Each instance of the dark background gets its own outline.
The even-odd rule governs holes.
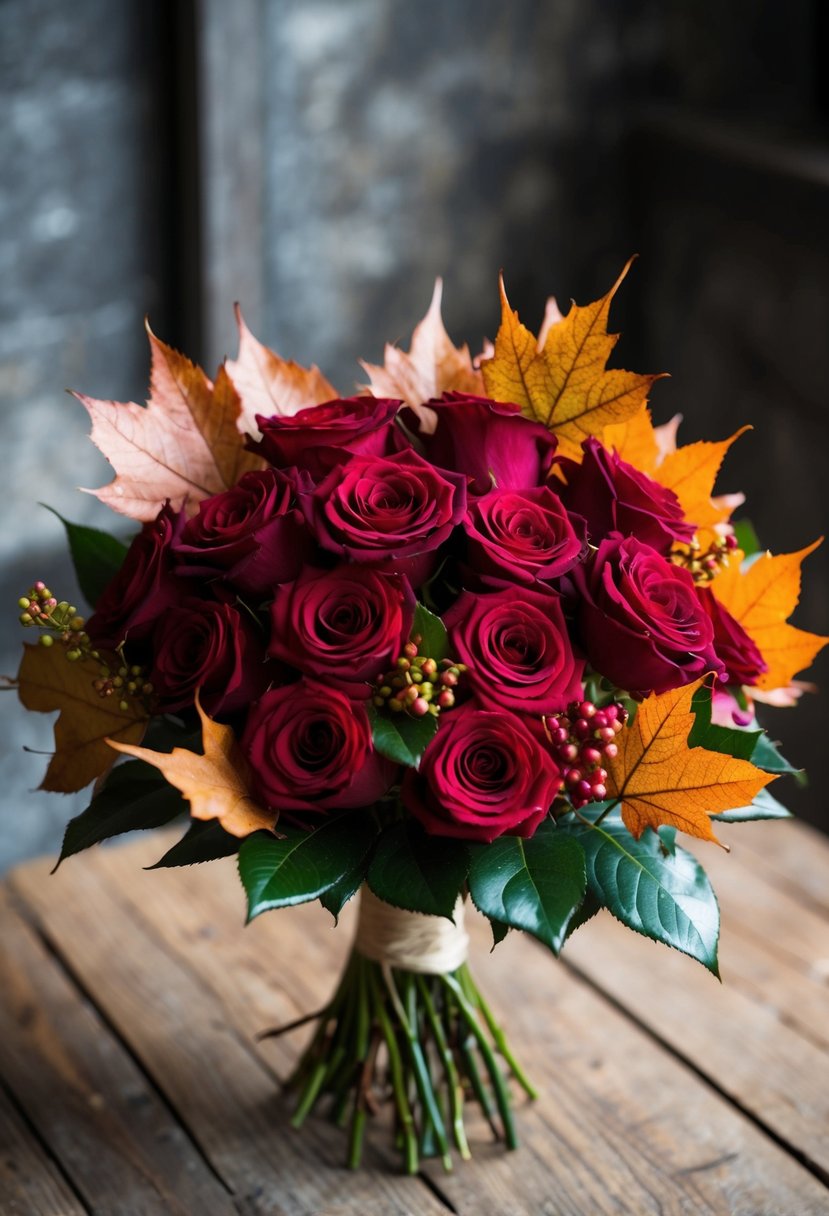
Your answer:
[[[231,303],[240,299],[252,330],[288,357],[319,364],[345,394],[359,380],[358,356],[379,362],[384,339],[405,341],[427,306],[435,274],[445,277],[444,312],[449,332],[476,347],[498,327],[497,272],[504,266],[512,304],[536,327],[547,294],[589,302],[607,289],[631,251],[641,254],[615,308],[620,366],[673,373],[653,391],[655,421],[683,412],[682,440],[724,438],[748,420],[756,427],[729,455],[720,488],[748,492],[747,514],[773,551],[799,549],[825,529],[829,299],[827,93],[818,70],[828,47],[821,1],[611,0],[457,0],[233,0],[121,0],[0,0],[0,435],[5,486],[0,562],[6,611],[0,670],[15,670],[19,643],[14,600],[38,576],[63,595],[71,588],[58,522],[35,504],[46,500],[70,518],[112,528],[112,516],[74,487],[108,481],[107,467],[88,442],[86,414],[62,389],[68,385],[101,397],[142,400],[147,378],[144,313],[158,334],[213,367],[236,347]],[[79,800],[31,793],[45,761],[20,749],[50,746],[49,722],[24,714],[5,693],[0,863],[57,846],[63,824]],[[821,776],[824,700],[809,696],[796,711],[768,710],[763,717],[792,760],[813,769],[811,789],[775,788],[792,809],[828,828]],[[810,558],[796,624],[826,632],[829,556]],[[826,685],[826,659],[813,672]]]

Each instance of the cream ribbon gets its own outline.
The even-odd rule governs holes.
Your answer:
[[[425,974],[443,974],[454,971],[467,960],[469,939],[464,927],[464,901],[459,897],[454,910],[454,922],[447,918],[401,910],[379,899],[364,885],[361,890],[358,923],[354,947],[367,958],[394,968]]]

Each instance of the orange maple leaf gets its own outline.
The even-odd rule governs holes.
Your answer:
[[[442,280],[437,277],[430,307],[413,332],[410,349],[407,353],[389,342],[384,347],[384,366],[361,361],[361,365],[369,376],[371,393],[375,396],[402,400],[414,410],[428,427],[433,420],[433,412],[419,409],[427,401],[451,390],[474,395],[483,395],[483,376],[474,367],[468,346],[455,347],[446,330],[441,316]]]
[[[60,711],[54,726],[55,752],[50,760],[40,788],[49,791],[66,793],[77,792],[109,770],[114,762],[108,739],[140,742],[148,722],[148,715],[135,702],[122,711],[118,697],[102,698],[94,688],[94,682],[101,674],[100,664],[88,658],[70,663],[63,648],[24,644],[23,655],[16,680],[9,680],[5,686],[16,688],[21,702],[27,709],[40,712]]]
[[[337,398],[338,392],[316,365],[308,369],[292,361],[286,360],[257,340],[246,325],[238,303],[235,307],[239,336],[239,349],[237,359],[226,361],[227,372],[241,399],[240,428],[254,435],[259,434],[255,416],[293,415],[301,409]]]
[[[239,397],[224,368],[220,368],[214,385],[194,363],[158,339],[147,326],[151,352],[151,383],[147,406],[94,399],[75,393],[92,418],[92,439],[116,471],[114,480],[102,488],[88,491],[120,513],[141,521],[153,520],[167,498],[176,510],[185,505],[194,511],[199,500],[234,485],[245,471],[262,466],[261,458],[244,450],[244,441],[237,425],[242,410]]]
[[[758,687],[765,691],[788,687],[796,674],[808,666],[829,639],[799,629],[786,622],[799,601],[802,561],[821,544],[822,538],[798,552],[773,556],[769,551],[755,558],[747,569],[741,569],[738,561],[734,560],[711,582],[712,591],[719,601],[743,627],[761,651],[768,668],[758,679]]]
[[[693,695],[704,682],[704,678],[685,687],[649,697],[639,705],[633,722],[617,736],[618,754],[607,762],[607,797],[621,801],[623,822],[637,840],[646,827],[670,825],[688,834],[720,843],[712,831],[710,815],[747,804],[774,778],[747,761],[699,747],[688,747],[687,739],[695,719],[691,707]]]
[[[606,365],[619,336],[607,333],[610,303],[631,264],[630,260],[607,295],[585,308],[573,303],[567,315],[558,321],[547,319],[543,347],[509,306],[502,276],[500,284],[502,316],[492,358],[481,363],[486,390],[493,399],[517,403],[525,415],[546,425],[558,438],[562,454],[581,460],[580,443],[609,424],[625,421],[641,409],[657,375],[641,375],[621,370],[606,370]]]
[[[646,405],[625,421],[605,425],[602,436],[602,444],[609,449],[614,449],[620,458],[646,474],[653,476],[659,457],[659,451],[656,431],[652,424],[650,412]]]
[[[651,474],[659,483],[675,493],[686,518],[697,525],[699,530],[708,530],[730,517],[730,505],[713,501],[714,484],[725,455],[733,443],[752,427],[743,426],[726,440],[716,442],[700,441],[682,446],[667,454]]]
[[[274,830],[278,812],[263,810],[252,797],[250,791],[250,768],[237,742],[232,728],[210,719],[203,710],[197,697],[196,704],[201,722],[204,754],[200,755],[183,748],[174,748],[171,753],[159,752],[110,739],[108,744],[117,751],[143,760],[159,769],[167,781],[181,792],[190,803],[191,817],[201,820],[217,819],[226,832],[240,838],[258,830]]]

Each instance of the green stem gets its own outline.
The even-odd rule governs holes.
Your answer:
[[[475,1001],[483,1016],[497,1048],[508,1065],[515,1078],[531,1099],[536,1100],[538,1096],[538,1092],[527,1077],[524,1071],[515,1058],[503,1031],[480,992],[474,985],[466,963],[459,970],[459,975],[463,976],[462,982],[466,981],[465,986],[467,993],[471,989],[475,996]]]
[[[376,970],[369,970],[369,983],[373,1001],[374,1011],[382,1031],[388,1053],[390,1077],[402,1135],[406,1170],[410,1174],[415,1174],[419,1166],[416,1129],[406,1091],[402,1061],[394,1029],[385,1007],[385,1003],[377,979]]]
[[[426,1012],[427,1018],[440,1054],[446,1074],[450,1101],[450,1108],[455,1140],[462,1158],[467,1160],[471,1156],[463,1122],[463,1093],[457,1070],[445,1032],[436,1011],[428,985],[423,976],[418,975],[416,981]]]

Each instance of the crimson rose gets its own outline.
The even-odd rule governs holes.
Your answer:
[[[400,795],[406,807],[430,834],[488,842],[503,834],[531,837],[546,815],[558,791],[562,777],[549,751],[534,737],[520,718],[504,710],[486,711],[471,702],[441,717],[438,732],[424,752],[419,770],[407,770]]]
[[[522,417],[518,405],[448,391],[441,399],[428,401],[428,406],[438,415],[434,433],[420,435],[428,458],[441,468],[457,470],[470,476],[470,493],[480,495],[488,493],[494,486],[501,489],[524,489],[544,483],[556,445],[555,438],[546,427]]]
[[[326,685],[334,684],[358,699],[368,698],[372,681],[395,662],[409,636],[414,612],[414,597],[407,579],[401,576],[384,575],[362,565],[343,565],[330,570],[307,569],[295,582],[277,588],[272,608],[272,632],[268,652],[309,676],[324,678]]]
[[[86,631],[98,648],[113,650],[126,640],[130,643],[144,640],[160,614],[182,595],[181,585],[172,572],[171,546],[181,521],[168,502],[160,510],[155,520],[146,523],[131,543],[120,570],[110,582],[98,600],[95,611],[86,624]]]
[[[386,792],[394,778],[395,768],[372,750],[370,726],[366,711],[335,689],[301,678],[297,683],[268,691],[251,707],[240,744],[252,768],[256,793],[269,809],[314,812],[369,805]]]
[[[443,618],[450,638],[450,653],[469,668],[463,679],[483,703],[538,717],[555,712],[582,695],[581,680],[584,663],[574,657],[559,598],[522,587],[508,587],[492,594],[477,595],[465,590]]]
[[[448,537],[466,510],[466,483],[463,475],[437,469],[410,448],[388,457],[355,456],[334,468],[302,502],[320,546],[355,561],[378,564],[408,573],[415,584],[427,578],[432,561],[412,561],[437,549]]]
[[[178,561],[177,573],[188,576],[221,577],[231,583],[243,596],[265,598],[275,585],[295,578],[304,564],[310,542],[303,516],[297,505],[294,482],[274,467],[245,473],[234,488],[211,496],[199,503],[198,513],[185,524],[172,548]]]
[[[545,485],[523,491],[497,490],[472,502],[463,525],[468,538],[467,559],[472,568],[484,577],[528,583],[553,579],[568,571],[579,559],[584,546],[557,495]]]
[[[721,678],[722,682],[734,685],[754,685],[761,674],[769,669],[758,647],[740,624],[716,598],[710,588],[698,588],[699,599],[713,626],[714,632],[714,649],[724,668]]]
[[[253,697],[259,695],[268,682],[264,651],[256,631],[246,616],[230,604],[192,597],[184,599],[163,614],[153,635],[153,662],[150,678],[162,711],[175,711],[192,706],[198,689],[203,707],[212,716],[231,713],[247,706]]]
[[[607,449],[595,438],[591,437],[581,444],[584,455],[581,465],[568,459],[560,462],[567,478],[567,485],[561,488],[560,495],[568,509],[586,520],[590,539],[596,544],[612,532],[633,536],[666,555],[675,541],[688,543],[696,530],[694,524],[686,522],[678,499],[673,491],[664,487]]]
[[[682,686],[711,670],[719,672],[723,668],[715,652],[713,625],[702,606],[690,572],[672,564],[650,547],[637,540],[614,535],[602,542],[590,563],[575,570],[571,578],[577,594],[579,634],[591,665],[619,687],[635,694],[659,693]]]
[[[263,438],[257,443],[251,442],[248,446],[257,451],[271,464],[283,468],[294,467],[309,472],[315,480],[325,475],[338,461],[341,452],[370,455],[385,455],[405,445],[405,441],[395,425],[395,419],[401,403],[395,400],[358,396],[303,408],[293,415],[266,417],[256,415]]]

